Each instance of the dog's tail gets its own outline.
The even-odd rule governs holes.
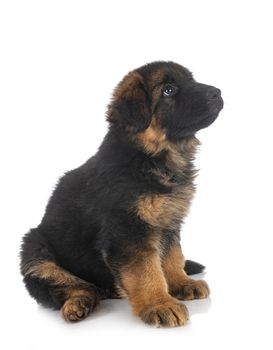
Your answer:
[[[184,269],[185,271],[188,275],[192,275],[200,273],[204,271],[205,268],[206,267],[201,264],[190,260],[186,260]]]

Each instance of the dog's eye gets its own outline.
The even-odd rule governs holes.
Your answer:
[[[167,97],[172,96],[175,92],[174,88],[172,88],[174,87],[170,85],[166,85],[166,87],[165,85],[162,91],[163,96]]]

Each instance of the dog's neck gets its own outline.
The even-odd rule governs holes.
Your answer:
[[[165,166],[162,168],[159,167],[154,170],[154,174],[156,174],[158,178],[159,182],[167,186],[174,186],[182,184],[187,184],[192,182],[197,172],[194,167],[193,163],[199,142],[195,137],[189,137],[186,139],[182,139],[179,143],[173,144],[169,143],[167,149],[164,153],[165,157]]]
[[[132,161],[138,159],[139,165],[142,170],[143,174],[156,180],[162,184],[168,186],[174,186],[181,183],[192,181],[196,173],[194,169],[193,162],[197,148],[200,143],[195,136],[189,136],[176,142],[169,141],[164,131],[159,128],[155,122],[153,122],[145,131],[132,135],[125,133],[121,136],[120,129],[110,128],[109,133],[112,135],[106,135],[105,139],[100,148],[100,154],[104,153],[107,158],[108,164],[118,162],[122,159],[125,167]]]
[[[196,174],[193,163],[197,149],[200,144],[199,140],[194,136],[189,136],[175,142],[171,142],[167,137],[166,132],[159,127],[156,119],[153,119],[149,127],[142,132],[137,134],[134,138],[136,144],[144,153],[150,157],[151,161],[151,168],[150,173],[158,179],[160,183],[169,186],[173,186],[182,183],[192,181]]]

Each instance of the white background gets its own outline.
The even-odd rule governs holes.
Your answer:
[[[15,1],[0,1],[0,78],[1,226],[0,241],[1,295],[1,344],[2,348],[27,350],[97,348],[137,349],[151,347],[158,349],[177,347],[183,349],[272,349],[272,242],[272,148],[272,12],[269,1],[174,1],[170,0],[144,1]],[[106,131],[105,110],[113,88],[128,71],[153,60],[172,60],[184,65],[193,71],[198,81],[221,87],[226,105],[214,125],[198,134],[203,144],[196,162],[200,170],[197,195],[181,235],[185,256],[207,265],[206,278],[212,290],[211,300],[187,302],[192,320],[185,328],[157,329],[146,326],[132,314],[127,301],[106,301],[84,322],[71,325],[65,323],[58,313],[37,306],[24,289],[18,269],[18,254],[21,237],[29,228],[38,225],[48,198],[59,176],[65,171],[78,166],[95,153]]]

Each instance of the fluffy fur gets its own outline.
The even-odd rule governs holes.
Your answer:
[[[194,178],[196,174],[193,165],[193,161],[198,142],[194,135],[199,130],[211,124],[216,118],[223,105],[220,90],[208,85],[197,83],[187,69],[173,62],[154,62],[128,73],[115,89],[107,114],[109,130],[97,153],[78,168],[68,172],[61,178],[47,205],[44,217],[38,227],[30,230],[24,237],[21,252],[21,270],[26,287],[32,297],[45,306],[62,310],[63,317],[68,321],[77,321],[86,317],[103,298],[128,297],[134,312],[146,323],[158,326],[173,326],[184,325],[188,319],[187,309],[178,299],[188,300],[207,297],[210,293],[205,281],[195,281],[186,274],[200,272],[204,267],[190,261],[185,264],[180,245],[180,226],[186,216],[194,191]]]

